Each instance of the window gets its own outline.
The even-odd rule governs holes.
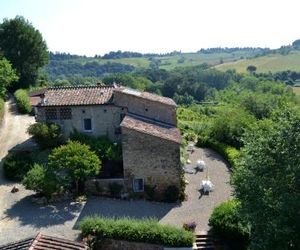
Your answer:
[[[84,131],[92,131],[92,123],[91,119],[84,119]]]
[[[144,180],[141,178],[137,179],[134,179],[133,182],[133,191],[136,192],[143,192],[144,190]]]
[[[71,108],[63,107],[65,108],[60,108],[60,119],[63,120],[68,120],[72,119],[72,115]]]
[[[47,108],[45,111],[46,120],[57,120],[57,112],[56,108]]]

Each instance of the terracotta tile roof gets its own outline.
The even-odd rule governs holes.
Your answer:
[[[3,250],[28,250],[29,248],[32,244],[35,238],[30,238],[26,239],[16,242],[0,246],[0,249]]]
[[[111,99],[113,92],[114,86],[103,86],[79,86],[65,87],[67,86],[61,87],[49,87],[45,93],[45,99],[44,103],[40,102],[39,106],[67,106],[90,105],[96,105],[108,103]]]
[[[44,235],[40,233],[34,238],[32,238],[17,242],[2,246],[0,246],[0,249],[5,250],[49,250],[53,249],[60,250],[85,250],[89,248],[83,243],[67,240],[60,238],[49,236]]]
[[[138,131],[139,132],[147,134],[177,143],[181,144],[181,135],[179,129],[173,126],[168,125],[164,123],[158,122],[149,119],[143,118],[135,115],[129,114],[131,115],[126,115],[121,124],[119,126]]]
[[[175,106],[176,106],[176,104],[173,99],[154,94],[147,92],[143,92],[136,90],[128,88],[121,86],[123,87],[118,87],[114,89],[115,92],[119,92],[123,94],[134,96],[138,98],[141,98],[149,100],[155,102],[161,103],[166,105]]]
[[[46,92],[47,88],[43,88],[38,90],[32,91],[28,93],[29,97],[33,97],[40,96],[44,94]]]

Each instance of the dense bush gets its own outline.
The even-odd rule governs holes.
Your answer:
[[[230,166],[234,168],[237,165],[240,154],[240,151],[235,148],[222,143],[207,139],[203,138],[201,139],[203,140],[199,139],[196,146],[200,146],[198,147],[205,146],[211,148],[218,152],[225,160],[227,160],[230,165]]]
[[[32,109],[27,91],[22,89],[18,89],[20,90],[15,91],[14,95],[16,100],[16,104],[19,111],[20,112],[24,114],[29,113],[30,113]]]
[[[51,195],[59,189],[58,180],[55,175],[54,172],[48,170],[46,166],[38,165],[39,164],[34,164],[34,165],[27,173],[24,177],[22,181],[22,183],[25,187],[26,189],[33,190],[38,193],[42,194],[49,198],[51,197]]]
[[[114,182],[115,183],[110,183],[108,187],[109,189],[110,195],[112,195],[114,197],[119,197],[123,188],[123,186],[119,184]]]
[[[191,232],[168,225],[163,225],[159,224],[157,220],[151,219],[145,219],[141,220],[126,218],[116,219],[112,218],[92,217],[86,217],[81,221],[80,226],[83,236],[93,235],[110,239],[133,241],[134,242],[142,242],[162,245],[172,247],[191,247],[194,241],[194,236]]]
[[[79,187],[81,187],[88,176],[94,175],[98,174],[101,168],[101,161],[98,157],[94,152],[90,150],[89,146],[80,143],[75,141],[68,141],[68,143],[52,150],[51,154],[49,155],[48,166],[59,171],[63,171],[67,175],[65,179],[68,179],[76,185],[76,192],[79,193]]]
[[[102,161],[107,160],[119,162],[123,161],[122,160],[122,154],[121,145],[116,143],[111,142],[108,137],[103,136],[99,137],[94,137],[83,134],[77,131],[74,131],[70,136],[71,140],[80,142],[80,143],[88,145],[92,151],[94,151]]]
[[[19,152],[21,153],[9,153],[5,159],[4,158],[3,168],[5,176],[7,179],[20,181],[23,177],[30,169],[32,166],[33,162],[31,157],[29,153]]]
[[[249,229],[242,219],[239,213],[239,202],[236,200],[230,200],[222,203],[214,209],[209,220],[209,224],[212,226],[214,233],[223,239],[231,241],[232,247],[236,247],[234,245],[236,242],[238,249],[245,249],[247,244],[249,240]]]
[[[179,197],[180,191],[176,186],[172,185],[170,186],[169,186],[165,189],[164,194],[164,200],[167,202],[175,202],[179,200]]]
[[[62,135],[60,126],[56,124],[50,123],[36,123],[31,125],[28,129],[28,133],[32,136],[33,140],[42,148],[51,148],[57,146],[61,143],[62,139]]]

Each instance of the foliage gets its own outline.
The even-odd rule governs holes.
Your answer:
[[[79,192],[79,184],[82,184],[87,177],[89,176],[98,174],[101,168],[101,161],[93,151],[91,151],[89,146],[80,143],[75,141],[68,141],[68,143],[59,147],[54,149],[49,156],[48,164],[50,168],[55,169],[60,169],[66,171],[71,180],[75,182],[76,186],[76,191]]]
[[[231,200],[224,202],[217,206],[213,211],[210,217],[209,222],[210,226],[212,226],[214,233],[219,237],[223,239],[231,241],[231,245],[232,244],[239,249],[246,249],[249,239],[249,229],[243,220],[239,212],[240,203],[236,200]]]
[[[193,222],[183,223],[183,229],[184,229],[188,231],[194,232],[196,228],[197,225],[195,221],[191,221]]]
[[[300,219],[299,215],[300,197],[299,179],[300,173],[300,117],[299,108],[294,105],[284,105],[279,109],[274,111],[271,120],[263,120],[259,122],[249,130],[247,132],[244,137],[244,146],[239,166],[235,170],[232,177],[232,182],[235,189],[235,195],[241,202],[241,209],[242,215],[251,226],[251,247],[254,249],[300,249]]]
[[[42,148],[52,148],[58,146],[62,141],[62,135],[60,126],[56,124],[52,123],[47,123],[39,122],[29,126],[28,131],[28,132],[32,137],[35,142]]]
[[[99,137],[94,137],[83,134],[77,131],[74,131],[70,136],[71,140],[80,142],[80,143],[88,145],[92,151],[94,151],[102,161],[108,160],[117,162],[121,162],[122,160],[122,149],[120,144],[111,142],[108,137],[103,136]]]
[[[56,176],[53,171],[49,171],[49,169],[45,166],[40,165],[38,164],[34,164],[33,166],[27,173],[24,177],[22,181],[23,186],[24,185],[26,189],[32,190],[36,192],[44,195],[49,198],[50,198],[53,193],[59,190],[58,180]]]
[[[128,218],[123,218],[117,219],[113,218],[91,217],[85,217],[80,224],[80,228],[82,232],[83,236],[93,235],[110,239],[133,241],[134,242],[142,242],[156,244],[171,247],[191,247],[194,241],[194,237],[193,233],[170,225],[163,225],[159,224],[157,220],[151,219],[145,219],[141,220]]]
[[[144,189],[145,189],[146,198],[151,201],[152,200],[156,199],[155,198],[156,190],[156,186],[145,185]]]
[[[197,142],[197,146],[203,146],[211,148],[218,152],[224,159],[228,161],[229,165],[234,168],[238,164],[240,153],[240,151],[235,148],[221,143],[207,139],[205,140],[200,140]]]
[[[3,168],[5,177],[10,180],[14,180],[18,181],[22,180],[23,176],[31,169],[33,162],[31,158],[30,154],[22,152],[10,153],[4,158]]]
[[[247,71],[252,74],[257,70],[257,67],[253,65],[249,65],[247,68]]]
[[[111,183],[110,183],[108,187],[109,189],[110,195],[114,197],[119,197],[123,188],[123,186],[115,182]]]
[[[28,95],[26,90],[20,89],[14,93],[14,95],[16,100],[16,104],[19,111],[20,112],[24,114],[29,113],[31,112],[32,108],[30,104],[29,96]]]
[[[17,77],[16,72],[12,67],[9,61],[4,58],[1,59],[1,56],[0,59],[0,97],[4,97],[6,93],[7,89],[13,82],[18,80],[18,75]]]
[[[0,26],[0,47],[2,51],[4,56],[10,61],[20,77],[17,83],[13,85],[14,89],[22,88],[26,88],[30,85],[34,85],[37,78],[38,73],[38,69],[43,66],[48,62],[48,53],[46,44],[42,37],[41,33],[36,29],[27,21],[21,16],[18,16],[13,19],[4,19],[3,23]]]
[[[179,191],[178,187],[174,186],[175,185],[171,185],[167,187],[164,192],[164,201],[169,202],[175,202],[179,200],[180,189]]]
[[[221,142],[237,148],[241,148],[242,144],[241,138],[245,130],[251,126],[255,121],[254,117],[247,112],[243,110],[236,108],[225,107],[220,109],[217,115],[213,120],[210,130],[210,135],[213,140]]]

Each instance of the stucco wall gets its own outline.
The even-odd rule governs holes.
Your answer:
[[[121,118],[121,114],[127,112],[118,107],[110,105],[97,105],[93,106],[75,106],[71,107],[72,113],[72,120],[61,120],[58,116],[58,120],[48,120],[49,122],[53,122],[59,124],[62,128],[65,137],[67,138],[71,132],[75,129],[80,132],[85,133],[89,135],[96,136],[108,136],[111,140],[115,141],[120,139],[120,135],[115,133],[115,129],[120,126]],[[39,107],[37,115],[37,121],[46,121],[45,113],[46,107]],[[84,120],[89,118],[93,119],[92,120],[92,131],[88,132],[84,131]],[[54,106],[50,108],[55,108]],[[56,108],[59,109],[59,107]]]
[[[176,108],[175,106],[171,106],[164,104],[155,102],[145,99],[136,97],[132,95],[129,95],[118,92],[114,92],[114,101],[115,105],[125,107],[127,107],[128,111],[129,112],[134,114],[143,116],[163,122],[168,123],[174,125],[176,125]]]
[[[132,180],[135,178],[143,178],[145,185],[157,186],[156,190],[157,194],[162,194],[167,187],[171,185],[174,185],[180,188],[180,145],[172,142],[155,137],[122,127],[122,143],[123,157],[124,177],[131,181],[127,182],[132,185]]]

